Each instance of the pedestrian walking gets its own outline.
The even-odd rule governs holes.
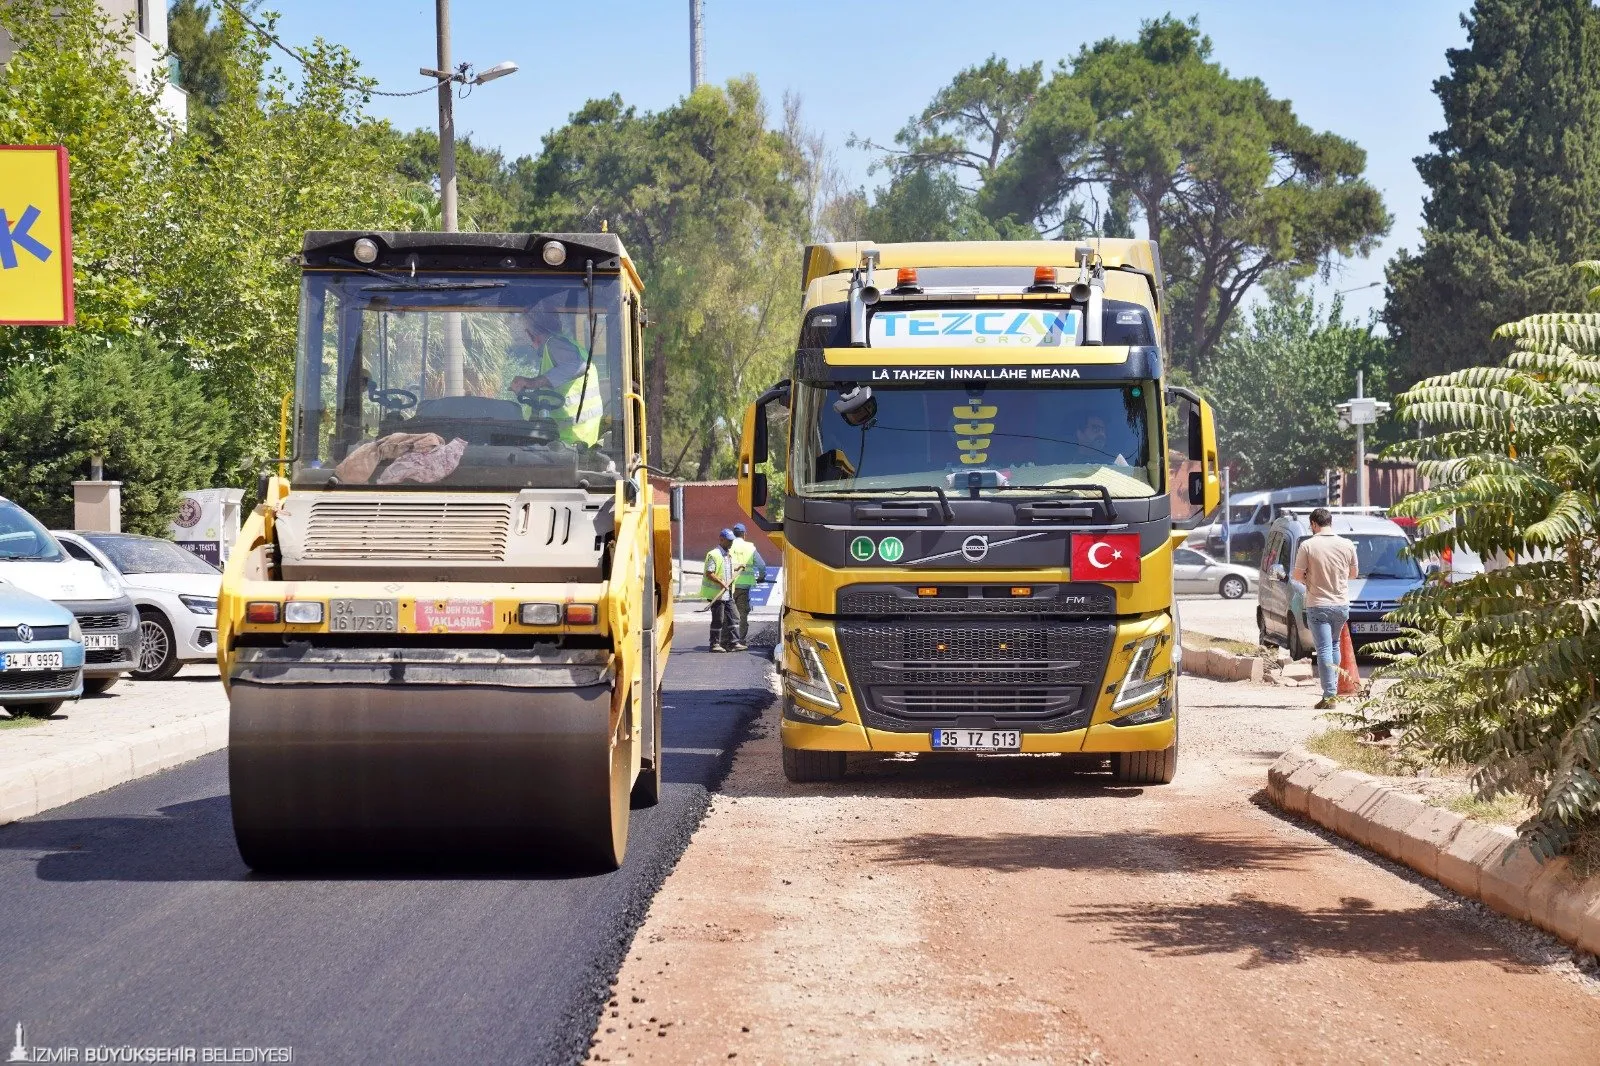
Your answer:
[[[1305,587],[1305,612],[1314,640],[1322,698],[1316,705],[1317,710],[1335,707],[1341,666],[1341,636],[1349,617],[1349,580],[1358,576],[1357,552],[1351,542],[1333,533],[1331,512],[1321,506],[1311,512],[1308,520],[1313,534],[1300,545],[1292,579]]]
[[[734,588],[735,566],[730,550],[734,540],[733,530],[724,528],[719,533],[719,545],[707,553],[704,564],[701,597],[710,601],[711,620],[709,642],[709,650],[713,652],[726,652],[734,649],[736,616],[732,593]]]
[[[735,538],[730,549],[735,569],[733,596],[734,607],[737,612],[737,634],[734,646],[736,650],[746,650],[748,646],[748,631],[751,595],[751,590],[758,581],[764,583],[767,579],[767,566],[757,547],[746,537],[747,529],[743,523],[736,523],[732,528]]]

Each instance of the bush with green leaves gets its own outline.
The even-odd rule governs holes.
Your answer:
[[[1414,551],[1425,558],[1464,546],[1505,565],[1453,585],[1436,579],[1407,597],[1396,616],[1408,633],[1392,647],[1400,656],[1381,671],[1396,683],[1361,710],[1366,723],[1397,729],[1404,743],[1440,762],[1474,765],[1479,794],[1515,793],[1525,796],[1537,811],[1519,830],[1536,855],[1546,859],[1569,848],[1575,832],[1600,820],[1600,540],[1600,312],[1538,314],[1501,327],[1495,335],[1517,348],[1502,366],[1468,368],[1425,380],[1397,399],[1399,418],[1424,425],[1431,435],[1396,447],[1398,454],[1415,459],[1431,486],[1399,503],[1391,513],[1415,518],[1421,534]],[[1580,266],[1600,281],[1600,262]]]
[[[164,536],[177,512],[182,491],[211,485],[220,449],[233,429],[225,411],[206,398],[198,374],[147,340],[123,338],[108,343],[80,333],[57,363],[29,363],[10,372],[0,397],[0,484],[5,494],[52,528],[73,528],[73,481],[89,477],[92,455],[101,455],[106,479],[122,481],[122,527],[133,532]]]

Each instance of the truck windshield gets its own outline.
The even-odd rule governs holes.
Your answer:
[[[844,493],[926,487],[1047,490],[1056,485],[1092,483],[1104,486],[1114,498],[1141,498],[1160,494],[1163,484],[1158,443],[1152,437],[1161,423],[1153,389],[1145,383],[1039,388],[994,388],[977,385],[919,388],[805,384],[798,389],[792,467],[798,491],[808,494]]]
[[[581,276],[458,275],[387,279],[361,273],[308,274],[303,283],[297,389],[295,483],[318,486],[444,486],[511,489],[614,484],[624,463],[622,377],[624,334],[620,283],[616,275],[595,277],[591,323],[589,295]]]

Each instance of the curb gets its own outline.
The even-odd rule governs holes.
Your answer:
[[[1225,681],[1245,681],[1262,682],[1265,677],[1265,665],[1261,657],[1241,655],[1216,647],[1199,649],[1185,647],[1182,656],[1182,673]]]
[[[0,772],[0,825],[10,823],[181,764],[227,746],[229,711],[219,710],[117,739],[98,741],[62,754],[39,758],[25,765]]]
[[[1341,836],[1369,848],[1507,916],[1533,924],[1581,950],[1600,955],[1600,877],[1578,878],[1565,857],[1541,865],[1509,829],[1483,824],[1426,803],[1367,774],[1344,769],[1331,760],[1296,748],[1281,755],[1268,770],[1267,796],[1283,811],[1306,817]]]

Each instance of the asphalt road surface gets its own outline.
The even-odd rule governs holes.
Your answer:
[[[0,837],[0,1055],[20,1022],[32,1047],[293,1047],[295,1063],[425,1062],[572,1062],[582,1057],[622,953],[666,873],[677,859],[727,768],[729,754],[768,697],[765,659],[688,650],[673,655],[664,701],[667,785],[660,806],[633,814],[627,862],[620,872],[602,876],[316,879],[272,879],[250,873],[234,850],[224,752],[6,827]],[[701,626],[680,627],[679,648],[694,647]]]

